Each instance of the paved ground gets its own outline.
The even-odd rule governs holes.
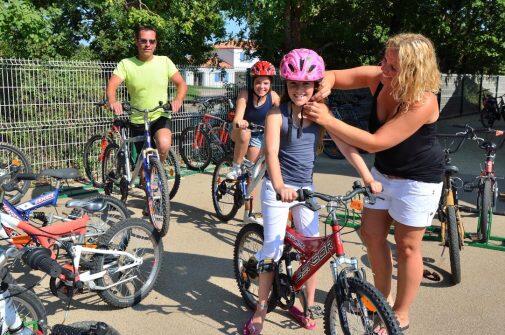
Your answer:
[[[172,221],[168,235],[164,238],[165,252],[162,271],[155,289],[141,304],[131,308],[120,310],[112,310],[93,294],[85,294],[76,297],[67,316],[67,323],[82,320],[102,320],[108,322],[124,334],[236,334],[250,314],[244,306],[234,280],[231,260],[235,236],[241,227],[241,222],[236,220],[221,224],[214,216],[210,194],[211,177],[208,173],[184,177],[179,193],[172,203]],[[448,276],[449,264],[448,253],[441,255],[442,249],[437,242],[425,241],[424,246],[424,259],[425,267],[440,274],[443,279],[439,282],[424,280],[417,299],[412,309],[410,334],[503,334],[505,327],[504,309],[505,305],[505,252],[501,252],[471,247],[465,247],[462,253],[462,284],[451,286]],[[316,164],[315,185],[318,191],[338,194],[349,190],[356,176],[345,161],[336,161],[321,156]],[[323,334],[321,321],[316,331],[308,331],[301,329],[281,310],[268,315],[263,334]],[[482,153],[469,144],[453,159],[466,177],[478,173],[477,159],[482,158]],[[47,282],[43,282],[36,290],[44,301],[49,314],[49,324],[63,322],[65,305],[49,294]],[[346,253],[357,257],[370,275],[365,251],[356,234],[344,235]],[[322,304],[332,283],[328,266],[324,266],[320,272],[320,283],[317,293],[317,302]],[[505,217],[496,217],[493,228],[496,235],[505,236]],[[475,230],[476,218],[466,213],[464,219],[468,230]],[[143,203],[140,199],[132,199],[129,204],[137,216]],[[504,161],[499,151],[497,166],[500,175],[504,175],[505,169]],[[464,196],[470,203],[476,195],[468,194]]]

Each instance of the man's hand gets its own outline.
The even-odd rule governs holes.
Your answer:
[[[109,108],[113,111],[115,115],[122,115],[123,113],[123,108],[121,102],[116,101],[116,102],[109,104]]]
[[[184,101],[177,99],[175,99],[171,101],[172,112],[176,113],[177,112],[179,111],[182,106],[183,102]]]

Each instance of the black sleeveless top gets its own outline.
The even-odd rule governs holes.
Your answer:
[[[253,100],[253,92],[251,89],[248,93],[248,98],[247,102],[244,116],[244,120],[260,125],[264,125],[265,119],[268,112],[272,107],[273,105],[272,99],[271,92],[267,93],[265,102],[260,106],[254,106]]]
[[[443,151],[436,137],[437,128],[435,123],[424,125],[408,138],[395,146],[380,152],[376,152],[374,167],[383,174],[429,183],[437,183],[441,182],[444,169],[443,163],[444,161]],[[380,82],[375,93],[369,123],[369,129],[371,133],[375,133],[383,124],[380,123],[377,113],[377,98],[383,86]]]

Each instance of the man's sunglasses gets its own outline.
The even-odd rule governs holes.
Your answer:
[[[156,42],[156,39],[146,39],[142,38],[138,40],[141,44],[147,44],[149,42],[151,44],[156,44],[157,40]]]

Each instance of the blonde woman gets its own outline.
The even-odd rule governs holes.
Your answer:
[[[332,88],[341,89],[369,88],[374,97],[370,119],[369,132],[351,126],[334,118],[323,104],[309,103],[306,107],[307,118],[321,125],[331,134],[350,145],[376,154],[372,176],[383,185],[382,199],[378,199],[374,205],[368,205],[363,213],[361,234],[366,246],[374,277],[375,285],[391,303],[392,254],[386,239],[391,223],[395,226],[395,239],[397,248],[398,276],[396,297],[393,307],[401,327],[406,330],[409,325],[409,310],[419,289],[423,271],[421,245],[425,228],[430,225],[436,211],[442,188],[443,158],[442,150],[436,138],[436,122],[439,116],[439,111],[436,94],[440,86],[440,75],[432,42],[420,34],[399,34],[387,40],[384,58],[379,66],[364,66],[345,70],[327,71],[320,90],[313,100],[317,101],[328,96]],[[377,329],[377,333],[386,333],[385,329]]]

